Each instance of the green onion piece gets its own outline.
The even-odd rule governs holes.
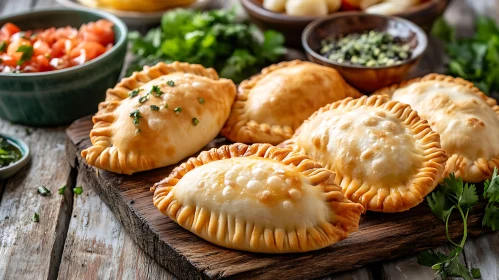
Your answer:
[[[39,221],[39,214],[35,212],[32,218],[32,221],[36,223],[40,222]]]
[[[38,187],[37,192],[43,196],[47,196],[50,195],[51,192],[44,186],[40,186],[42,187]]]
[[[176,112],[177,114],[182,112],[182,108],[180,107],[176,107],[174,110],[175,114]]]
[[[173,80],[169,80],[168,82],[167,80],[167,85],[171,87],[174,87],[175,85],[174,81]]]
[[[139,93],[142,89],[135,89],[131,91],[128,93],[128,94],[130,98],[132,98],[138,95]]]
[[[198,97],[198,100],[200,104],[204,104],[205,102],[205,100],[204,99],[200,97],[199,99]]]
[[[152,105],[150,106],[151,110],[157,111],[161,110],[159,109],[161,108],[156,105]]]
[[[58,194],[59,194],[63,195],[66,189],[66,186],[64,186],[58,189]]]
[[[155,85],[153,85],[149,93],[154,95],[158,97],[162,95],[163,94],[164,94],[163,90],[162,92],[159,86]]]
[[[196,118],[193,118],[192,120],[192,124],[195,126],[197,126],[199,122],[200,121]]]
[[[73,189],[74,194],[79,195],[83,193],[83,188],[81,186],[77,186],[74,188]]]

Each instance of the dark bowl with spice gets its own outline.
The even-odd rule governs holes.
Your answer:
[[[105,97],[106,90],[116,84],[122,69],[126,52],[127,27],[120,19],[108,13],[97,10],[87,9],[45,9],[0,17],[0,27],[9,22],[15,24],[22,30],[35,30],[68,26],[78,28],[84,23],[93,22],[103,19],[113,22],[114,40],[114,45],[101,55],[83,64],[63,69],[45,72],[31,73],[6,73],[0,72],[0,117],[9,121],[26,125],[43,126],[68,124],[76,119],[96,112],[99,104]]]
[[[30,151],[28,146],[21,140],[17,138],[8,135],[0,134],[0,180],[5,179],[13,175],[17,172],[24,166],[28,163],[30,155]]]
[[[408,73],[412,69],[418,64],[427,46],[427,37],[424,31],[415,24],[402,18],[368,14],[356,12],[349,12],[335,15],[312,22],[304,31],[302,37],[302,43],[309,59],[316,63],[334,68],[353,86],[364,92],[369,93],[386,86],[402,81]]]

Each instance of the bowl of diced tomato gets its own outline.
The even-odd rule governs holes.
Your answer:
[[[0,18],[0,118],[16,123],[40,126],[67,124],[74,120],[97,111],[98,105],[105,97],[106,89],[114,87],[120,75],[126,53],[127,26],[119,19],[108,13],[96,10],[84,9],[47,9],[12,15]]]

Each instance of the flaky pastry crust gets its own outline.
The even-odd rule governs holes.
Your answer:
[[[217,136],[228,116],[236,93],[236,88],[233,82],[227,79],[219,79],[214,69],[206,69],[201,66],[177,62],[170,64],[160,63],[152,67],[144,67],[143,71],[134,73],[131,77],[123,79],[114,89],[108,90],[106,100],[99,105],[99,111],[93,118],[94,126],[90,133],[92,146],[82,151],[81,155],[89,164],[102,169],[122,174],[131,174],[174,164],[197,152]]]
[[[420,116],[427,119],[433,130],[440,134],[442,147],[449,156],[444,173],[445,178],[452,173],[468,182],[480,182],[490,177],[495,167],[499,167],[499,142],[497,138],[499,131],[499,107],[495,99],[488,97],[470,82],[464,79],[438,74],[430,74],[421,78],[412,79],[380,90],[374,93],[380,95],[385,94],[391,98],[409,104],[418,112]],[[423,87],[430,89],[425,91]]]
[[[384,212],[399,212],[407,210],[421,203],[426,195],[436,187],[441,177],[447,156],[440,146],[439,135],[432,131],[426,120],[421,119],[409,105],[390,100],[385,96],[364,97],[357,99],[350,98],[327,105],[316,112],[298,129],[293,138],[279,145],[292,148],[296,152],[304,153],[325,167],[336,173],[335,183],[341,186],[346,197],[363,205],[366,210]]]
[[[178,167],[166,178],[150,189],[154,192],[153,204],[163,213],[186,229],[206,240],[223,247],[240,250],[264,253],[279,253],[302,252],[323,248],[347,237],[349,233],[356,231],[363,208],[360,204],[354,203],[345,198],[338,186],[334,184],[334,174],[303,155],[267,144],[248,145],[237,143],[203,152],[196,158],[192,158]],[[279,175],[283,179],[276,179]]]
[[[349,97],[361,97],[360,93],[346,82],[336,70],[310,62],[296,60],[288,62],[282,62],[263,69],[260,73],[241,83],[238,89],[238,93],[229,118],[221,132],[222,135],[235,142],[250,143],[266,143],[277,144],[291,137],[296,129],[315,111],[326,104]]]

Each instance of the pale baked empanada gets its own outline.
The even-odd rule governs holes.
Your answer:
[[[441,177],[447,157],[440,147],[439,135],[431,130],[426,120],[420,119],[416,111],[412,110],[410,106],[396,101],[389,101],[388,96],[374,96],[357,99],[350,98],[327,105],[310,117],[297,131],[293,138],[281,144],[283,146],[291,146],[295,151],[304,153],[336,174],[335,183],[341,186],[346,197],[363,205],[367,211],[398,212],[407,210],[421,203],[424,197],[436,187]]]
[[[94,126],[90,134],[93,146],[83,151],[82,156],[89,164],[112,172],[129,174],[175,164],[198,151],[216,137],[227,118],[236,93],[236,88],[232,80],[220,79],[213,69],[206,69],[201,66],[178,62],[169,65],[162,63],[152,67],[146,67],[143,71],[134,73],[131,77],[123,79],[114,89],[108,90],[106,101],[100,104],[98,113],[93,117]]]
[[[499,167],[499,107],[494,99],[486,96],[470,82],[459,78],[436,74],[431,74],[421,78],[415,79],[377,91],[376,94],[387,94],[393,99],[410,105],[421,117],[426,118],[434,131],[440,134],[442,147],[449,156],[446,166],[444,175],[454,172],[456,176],[461,177],[468,182],[480,182],[490,177],[495,167]]]
[[[346,199],[338,186],[334,184],[334,174],[303,155],[291,152],[291,150],[274,147],[268,144],[255,144],[250,146],[237,143],[201,153],[197,158],[192,158],[175,169],[170,176],[154,186],[154,205],[163,213],[179,224],[207,241],[228,248],[254,252],[273,253],[303,252],[323,248],[347,237],[349,233],[357,230],[363,207]]]
[[[239,87],[238,93],[229,118],[221,133],[230,140],[235,142],[252,143],[266,143],[277,144],[291,137],[296,129],[315,111],[326,104],[349,97],[360,97],[361,93],[349,86],[336,70],[309,62],[296,61],[284,62],[263,69],[262,73],[242,82]]]

